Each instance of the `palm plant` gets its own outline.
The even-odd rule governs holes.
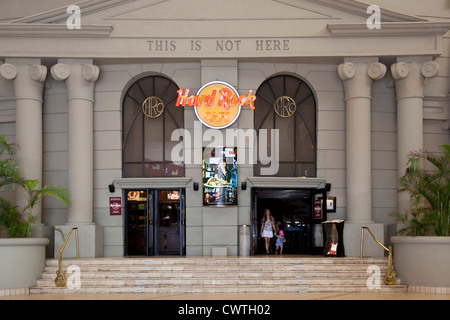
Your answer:
[[[450,236],[450,145],[446,144],[440,147],[442,154],[437,155],[422,150],[411,152],[409,156],[409,165],[405,174],[400,180],[400,188],[397,192],[409,192],[411,200],[411,212],[404,215],[400,215],[400,220],[407,226],[398,232],[405,233],[409,235],[422,236],[431,232],[438,236]],[[424,161],[432,165],[430,170],[424,169]]]
[[[0,197],[0,229],[6,229],[8,232],[8,237],[30,237],[31,233],[31,224],[37,219],[33,214],[33,209],[43,196],[53,196],[59,199],[66,206],[70,204],[70,196],[68,191],[63,187],[55,185],[47,185],[41,188],[38,187],[39,180],[25,179],[23,178],[17,164],[12,157],[15,149],[17,145],[8,143],[4,137],[0,135],[0,188],[15,185],[23,189],[26,201],[26,206],[21,210],[12,202]]]
[[[25,197],[26,195],[27,205],[24,209],[27,213],[27,224],[26,237],[30,237],[30,228],[32,224],[36,218],[32,213],[34,207],[40,200],[44,196],[51,196],[55,197],[61,201],[64,205],[68,206],[70,203],[70,195],[68,191],[64,188],[60,186],[56,185],[47,185],[41,188],[38,188],[39,181],[30,179],[24,181],[22,185],[24,189]]]

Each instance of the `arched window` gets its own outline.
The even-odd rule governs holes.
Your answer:
[[[184,176],[184,165],[175,164],[171,160],[171,150],[177,142],[171,141],[171,135],[174,130],[184,127],[184,108],[175,107],[178,87],[172,80],[160,75],[150,75],[142,78],[133,83],[126,92],[123,99],[123,124],[122,173],[123,177],[165,177]]]
[[[258,89],[256,94],[257,98],[255,103],[254,126],[258,133],[262,129],[270,130],[275,129],[279,129],[279,169],[275,176],[294,177],[301,176],[312,177],[316,177],[316,103],[314,95],[310,87],[303,80],[291,75],[276,75],[265,80]],[[254,175],[259,175],[261,167],[268,167],[259,162],[254,167]],[[267,150],[271,150],[269,137]]]

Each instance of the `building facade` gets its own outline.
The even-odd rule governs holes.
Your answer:
[[[436,153],[442,144],[449,143],[450,41],[450,11],[443,1],[430,1],[425,8],[419,1],[373,1],[376,5],[350,0],[219,1],[93,0],[71,5],[70,1],[41,0],[18,9],[12,1],[6,1],[0,26],[0,133],[21,147],[16,156],[26,178],[67,187],[73,200],[68,209],[47,198],[34,212],[39,218],[33,232],[54,238],[55,248],[60,247],[53,226],[66,232],[75,225],[80,231],[81,256],[186,255],[239,254],[239,232],[250,226],[250,250],[254,255],[264,252],[260,231],[264,209],[269,208],[276,221],[291,234],[287,253],[320,253],[324,245],[321,222],[334,219],[345,219],[344,235],[346,255],[359,256],[361,226],[367,226],[386,244],[397,228],[391,211],[406,212],[409,199],[397,194],[398,180],[405,171],[408,152],[423,148]],[[383,255],[382,249],[369,243],[364,251],[369,255]],[[215,106],[207,105],[215,87]],[[222,161],[227,171],[219,172]],[[20,203],[20,196],[9,193]]]

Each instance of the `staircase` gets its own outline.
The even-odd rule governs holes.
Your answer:
[[[174,257],[116,258],[68,259],[63,260],[64,271],[71,265],[80,267],[80,288],[56,287],[54,281],[58,264],[57,258],[48,260],[42,278],[37,281],[37,286],[30,289],[30,293],[151,293],[159,292],[170,293],[210,293],[265,292],[327,292],[331,291],[368,292],[407,292],[407,286],[399,284],[389,286],[384,284],[387,266],[387,258],[338,258],[291,256],[263,256],[259,257]],[[369,266],[378,266],[381,273],[380,288],[369,289],[366,282],[369,277],[374,277],[372,271],[368,272]],[[75,273],[65,273],[69,283],[74,283]]]

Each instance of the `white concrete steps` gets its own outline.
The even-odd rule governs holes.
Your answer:
[[[79,267],[80,288],[74,289],[56,287],[54,281],[58,264],[56,259],[47,260],[45,270],[35,287],[30,289],[30,293],[103,293],[152,292],[208,293],[221,292],[293,292],[334,291],[407,291],[407,286],[399,284],[388,286],[383,282],[387,266],[387,258],[345,258],[270,256],[271,257],[230,257],[226,258],[194,257],[116,258],[81,259],[64,259],[63,266],[65,272],[70,265]],[[367,272],[369,265],[379,267],[381,277],[380,286],[375,289],[368,289],[367,280],[372,274]],[[66,274],[68,278],[72,275]]]

